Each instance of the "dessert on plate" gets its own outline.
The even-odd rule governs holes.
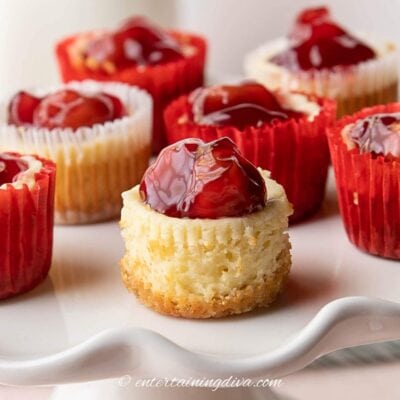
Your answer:
[[[62,78],[66,82],[73,80],[93,79],[100,81],[118,81],[138,86],[146,90],[152,95],[154,102],[153,150],[157,152],[165,145],[162,121],[162,111],[166,104],[174,98],[195,88],[202,85],[206,50],[206,43],[204,39],[196,35],[175,31],[165,31],[148,20],[142,17],[133,17],[122,23],[120,27],[113,31],[95,31],[77,34],[66,38],[59,42],[56,48],[57,58]]]
[[[329,157],[329,153],[326,136],[326,130],[335,120],[335,101],[295,92],[270,91],[258,83],[250,81],[236,84],[215,86],[207,88],[199,88],[188,95],[182,96],[168,106],[164,115],[168,142],[173,143],[182,139],[193,137],[208,141],[227,136],[234,141],[243,155],[256,166],[270,171],[272,178],[284,186],[288,198],[295,208],[291,221],[300,221],[311,215],[319,209],[324,196]]]
[[[392,102],[397,100],[398,70],[396,49],[394,44],[348,30],[337,24],[331,17],[329,10],[325,7],[307,9],[299,14],[292,29],[287,38],[281,38],[268,42],[249,54],[245,60],[245,69],[248,76],[261,82],[271,89],[299,90],[303,92],[336,99],[338,105],[338,116],[350,114],[367,106]]]
[[[206,143],[199,139],[189,139],[178,142],[165,148],[145,173],[141,183],[123,194],[124,205],[121,216],[121,225],[126,251],[121,263],[121,272],[124,283],[144,304],[163,314],[189,318],[210,318],[242,313],[272,303],[283,286],[291,266],[290,244],[287,232],[288,218],[292,211],[282,186],[269,178],[269,172],[257,168],[241,155],[236,145],[228,138],[222,138]]]
[[[343,118],[330,130],[328,134],[333,166],[335,171],[340,208],[344,224],[350,241],[363,251],[380,256],[400,260],[400,108],[400,103],[387,104],[364,109],[354,115]]]
[[[48,273],[51,263],[53,234],[54,201],[55,179],[55,163],[35,156],[6,152],[0,152],[0,277],[0,299],[8,298],[32,289],[45,279]]]
[[[113,218],[119,216],[121,207],[121,193],[133,185],[139,182],[148,165],[151,149],[152,99],[145,91],[119,83],[100,83],[92,81],[74,82],[47,90],[30,93],[21,91],[0,106],[0,150],[34,154],[53,160],[57,165],[55,219],[57,223],[64,224],[88,223]]]

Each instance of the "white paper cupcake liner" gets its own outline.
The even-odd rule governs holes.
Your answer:
[[[398,56],[393,44],[383,44],[369,38],[364,40],[373,47],[379,56],[375,59],[360,63],[354,66],[310,71],[292,71],[268,61],[274,56],[289,46],[288,38],[280,38],[262,45],[252,52],[245,58],[244,67],[247,76],[260,82],[270,89],[294,90],[312,94],[322,97],[332,98],[338,101],[339,114],[351,113],[361,108],[381,102],[389,102],[397,100],[398,62]]]
[[[55,161],[57,165],[56,204],[56,223],[67,224],[88,223],[118,217],[121,207],[121,193],[138,183],[148,165],[151,149],[152,115],[152,99],[146,91],[120,83],[103,83],[92,81],[83,81],[60,85],[46,90],[34,91],[34,95],[42,95],[66,88],[74,89],[87,94],[103,91],[119,98],[127,109],[128,116],[102,125],[98,124],[90,128],[84,127],[74,131],[70,129],[39,129],[31,127],[19,127],[7,124],[7,100],[0,105],[0,150],[17,151],[21,153],[36,154]]]

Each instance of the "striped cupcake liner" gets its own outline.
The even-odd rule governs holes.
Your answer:
[[[153,127],[153,152],[158,153],[166,144],[162,118],[162,113],[167,104],[175,98],[196,88],[203,84],[207,42],[201,37],[190,34],[178,32],[171,32],[181,45],[192,49],[191,54],[180,60],[141,69],[134,67],[124,69],[111,74],[100,71],[92,71],[82,66],[77,66],[73,61],[69,49],[79,36],[84,36],[85,34],[72,36],[61,41],[56,48],[56,54],[61,76],[64,82],[92,79],[98,81],[115,81],[125,83],[139,87],[150,93],[153,98],[154,104]]]
[[[32,127],[20,127],[6,124],[7,104],[0,105],[0,118],[3,122],[0,126],[0,150],[35,154],[53,160],[57,165],[58,177],[56,187],[56,224],[77,224],[90,223],[118,217],[122,206],[121,193],[139,182],[148,165],[151,151],[152,99],[146,92],[130,86],[118,83],[101,83],[93,81],[67,83],[36,94],[41,95],[65,88],[74,89],[88,94],[103,91],[121,99],[128,111],[128,116],[102,125],[97,124],[90,128],[84,127],[74,131],[67,129],[39,129]]]
[[[291,223],[300,221],[315,213],[320,207],[324,197],[327,174],[329,163],[329,153],[326,136],[326,129],[334,122],[336,110],[334,101],[323,99],[315,99],[321,107],[320,113],[311,121],[306,118],[265,124],[260,127],[251,127],[240,130],[234,127],[224,127],[200,125],[193,122],[192,107],[187,96],[182,96],[171,104],[165,111],[164,118],[167,134],[167,139],[170,144],[183,139],[192,137],[199,138],[207,142],[225,136],[231,138],[238,146],[242,154],[255,165],[271,172],[271,177],[278,182],[285,188],[288,199],[294,206],[294,215],[290,218]]]
[[[356,148],[349,150],[343,140],[341,134],[344,127],[370,115],[381,113],[400,112],[400,103],[391,104],[367,108],[350,117],[346,117],[339,121],[336,126],[329,130],[328,136],[332,161],[335,173],[340,209],[344,225],[350,241],[360,249],[374,255],[396,259],[400,259],[400,160],[387,160],[384,156],[367,153],[362,153]]]
[[[25,184],[17,188],[10,183],[0,189],[0,291],[0,300],[31,290],[46,278],[51,265],[53,232],[55,178],[56,170],[54,162],[38,158],[43,164],[41,170],[35,174],[35,183],[31,188]]]

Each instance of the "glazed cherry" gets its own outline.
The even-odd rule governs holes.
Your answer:
[[[33,121],[34,125],[51,129],[56,128],[70,128],[75,130],[81,127],[89,127],[95,124],[100,124],[120,118],[125,114],[120,100],[108,94],[100,93],[93,96],[86,96],[75,91],[71,90],[63,90],[46,96],[39,104],[34,113]]]
[[[20,91],[12,98],[9,104],[8,109],[8,123],[20,126],[28,124],[32,124],[33,120],[33,114],[36,108],[40,102],[41,98],[36,97],[24,91]]]
[[[265,206],[266,189],[264,180],[255,166],[241,155],[236,145],[228,138],[224,137],[211,142],[205,143],[199,139],[186,139],[169,146],[162,151],[153,165],[149,167],[144,176],[140,185],[140,194],[143,201],[149,204],[151,208],[170,217],[186,218],[209,218],[214,219],[226,217],[236,217],[245,215],[261,209]]]
[[[120,100],[114,96],[104,93],[100,93],[90,96],[85,95],[73,90],[61,90],[41,98],[37,98],[25,92],[19,92],[11,99],[9,107],[9,115],[8,122],[17,125],[21,125],[20,120],[25,124],[30,124],[36,126],[50,129],[57,128],[70,128],[75,130],[81,127],[90,127],[98,123],[100,124],[120,118],[126,115],[125,108]]]
[[[7,183],[11,183],[17,180],[19,174],[24,171],[28,169],[28,166],[26,162],[20,159],[20,157],[15,155],[11,153],[0,153],[0,186]]]
[[[376,57],[375,51],[358,39],[347,32],[341,27],[331,20],[329,10],[324,7],[319,8],[309,9],[304,11],[298,16],[293,29],[289,36],[290,45],[288,49],[270,59],[275,64],[281,65],[292,70],[330,69],[336,66],[349,66],[373,59]]]
[[[349,132],[349,138],[357,145],[361,152],[370,152],[379,155],[388,156],[390,160],[393,157],[400,158],[400,113],[384,113],[373,115],[357,121],[351,128]]]
[[[265,123],[270,123],[277,120],[283,120],[291,118],[299,118],[304,114],[286,109],[281,106],[274,94],[269,91],[263,86],[254,82],[245,82],[237,85],[231,85],[217,86],[209,88],[198,89],[191,94],[190,99],[192,103],[192,109],[194,121],[199,124],[223,126],[233,126],[239,129],[243,129],[249,126],[257,127]]]
[[[112,67],[123,68],[134,66],[143,66],[161,64],[177,60],[183,57],[179,44],[173,37],[151,23],[143,17],[133,17],[120,27],[117,31],[105,34],[88,42],[83,56],[96,66],[105,66],[111,63]]]

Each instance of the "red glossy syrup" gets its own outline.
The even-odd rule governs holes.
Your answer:
[[[62,90],[41,98],[35,97],[26,92],[19,92],[10,101],[9,108],[8,123],[18,125],[30,125],[52,129],[55,128],[70,128],[75,130],[81,127],[90,127],[96,124],[100,124],[120,118],[126,115],[125,107],[117,97],[104,93],[98,93],[92,96],[87,96],[73,90]]]
[[[17,180],[19,174],[24,171],[28,169],[28,164],[19,157],[6,153],[0,153],[0,186],[7,183],[11,183]]]
[[[263,124],[272,122],[276,120],[285,120],[291,118],[299,118],[304,114],[283,108],[278,101],[274,94],[261,85],[253,82],[246,82],[238,85],[229,85],[210,87],[212,88],[199,89],[192,93],[190,99],[193,105],[192,109],[195,122],[199,124],[223,126],[233,126],[239,129],[243,129],[249,126],[257,127]]]
[[[184,56],[178,42],[170,35],[145,19],[141,17],[133,17],[120,27],[117,31],[105,34],[88,42],[84,55],[85,58],[90,58],[100,65],[108,61],[118,68],[123,68],[135,66],[142,66],[162,64],[180,59]]]
[[[358,121],[353,125],[349,132],[349,138],[357,145],[361,152],[369,152],[380,155],[391,157],[400,158],[400,113],[384,113],[373,115]]]
[[[362,62],[376,58],[374,50],[339,26],[332,20],[328,9],[324,7],[319,8],[307,9],[298,16],[293,29],[289,37],[290,45],[288,49],[270,59],[271,62],[285,67],[292,70],[313,70],[328,69],[338,66],[348,66],[355,65]]]
[[[242,156],[237,147],[230,139],[225,137],[205,144],[201,139],[186,139],[169,146],[162,151],[155,162],[145,173],[140,186],[140,193],[142,200],[149,204],[151,208],[170,217],[209,218],[237,217],[251,213],[263,208],[265,204],[266,189],[264,180],[255,166]]]
[[[36,97],[24,91],[20,91],[13,97],[9,103],[8,110],[8,123],[20,126],[28,124],[32,124],[33,118],[33,114],[36,108],[40,102],[41,98]]]

